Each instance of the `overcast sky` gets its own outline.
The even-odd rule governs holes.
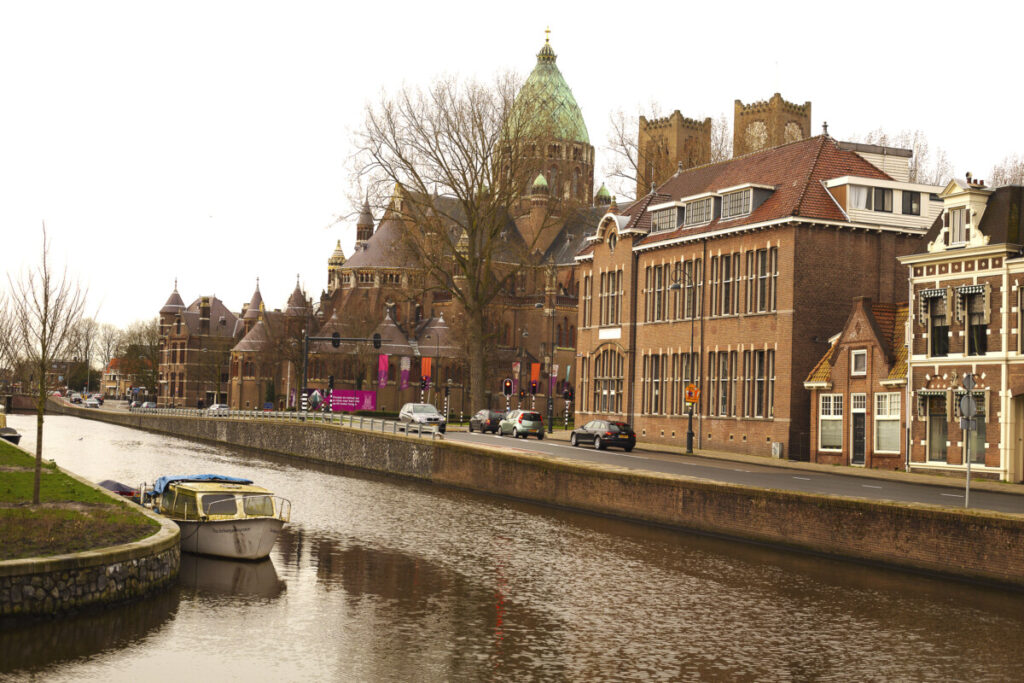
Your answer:
[[[348,214],[350,140],[367,101],[407,84],[421,85],[442,74],[486,78],[506,69],[529,74],[548,25],[560,68],[582,109],[599,160],[594,186],[600,186],[611,110],[637,111],[653,102],[693,118],[732,113],[733,101],[767,100],[776,90],[792,102],[811,101],[813,133],[827,120],[832,137],[845,138],[877,128],[924,130],[933,145],[945,148],[959,177],[969,170],[982,179],[1007,154],[1024,152],[1018,121],[1024,108],[1024,92],[1019,83],[1022,6],[1018,3],[902,3],[750,2],[659,3],[313,2],[18,2],[0,1],[0,258],[11,275],[38,259],[44,219],[53,243],[52,257],[86,282],[97,318],[120,326],[156,315],[177,282],[186,305],[202,294],[215,294],[237,312],[250,297],[258,276],[268,308],[282,307],[297,278],[316,297],[326,285],[326,262],[338,239],[351,256],[355,219],[331,226],[335,216]]]

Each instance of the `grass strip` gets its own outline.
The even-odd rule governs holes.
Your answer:
[[[13,468],[0,470],[0,551],[0,560],[55,555],[117,545],[142,539],[158,531],[159,524],[125,502],[115,501],[60,471],[54,464],[44,462],[40,484],[40,506],[31,506],[34,472],[34,457],[0,439],[0,467]]]

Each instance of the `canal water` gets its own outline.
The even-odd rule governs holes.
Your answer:
[[[248,477],[293,501],[293,515],[268,562],[238,563],[184,555],[178,585],[154,597],[106,610],[0,630],[0,680],[63,680],[600,681],[1024,680],[1024,595],[600,518],[187,441],[70,417],[51,417],[46,420],[45,456],[92,480],[113,479],[134,485],[162,474],[209,472]],[[26,436],[22,444],[34,449],[33,417],[11,416],[9,422]]]

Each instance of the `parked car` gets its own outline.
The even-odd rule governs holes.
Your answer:
[[[405,403],[399,413],[399,421],[408,424],[432,425],[437,427],[441,433],[445,433],[446,429],[446,419],[433,405],[424,403]]]
[[[502,436],[509,434],[518,438],[526,438],[532,434],[539,439],[544,439],[544,428],[541,414],[537,411],[517,409],[509,412],[499,423],[499,432]]]
[[[84,407],[89,408],[99,408],[100,404],[98,400],[92,397],[89,397],[84,402]]]
[[[476,430],[483,432],[489,431],[493,433],[497,434],[499,430],[499,424],[505,413],[491,410],[485,409],[477,412],[470,417],[468,427],[469,432]]]
[[[210,405],[206,410],[206,414],[213,416],[227,416],[229,412],[230,408],[227,404],[219,404],[215,403]]]
[[[134,400],[130,402],[128,407],[129,411],[133,409],[141,407],[141,402],[136,400]]]
[[[628,423],[615,421],[601,420],[593,420],[572,431],[570,438],[571,446],[577,446],[588,444],[599,450],[612,446],[621,447],[627,452],[631,451],[634,447],[636,442],[636,434]]]
[[[83,400],[80,394],[76,393],[72,393],[70,396],[70,402],[73,404],[81,404]]]
[[[98,394],[92,394],[91,398],[96,400],[101,406],[104,404],[104,399],[102,395]]]
[[[151,401],[147,401],[142,403],[140,407],[145,409],[148,408],[152,409],[156,409],[157,407],[156,403]]]

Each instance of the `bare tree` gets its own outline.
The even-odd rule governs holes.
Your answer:
[[[158,369],[160,362],[160,343],[159,322],[157,318],[134,322],[126,328],[122,336],[122,373],[132,378],[133,385],[144,386],[148,395],[156,396],[158,384]]]
[[[710,157],[709,162],[714,163],[731,159],[733,154],[732,143],[733,142],[731,124],[724,113],[712,119]]]
[[[31,361],[34,371],[37,406],[36,461],[33,491],[33,505],[39,505],[44,415],[47,396],[47,373],[53,361],[60,359],[68,352],[73,341],[73,331],[81,320],[86,302],[87,293],[77,281],[69,278],[66,268],[59,275],[51,269],[48,238],[44,222],[42,230],[42,247],[41,260],[36,266],[25,269],[16,280],[7,276],[12,294],[11,307],[15,339],[21,351]]]
[[[98,358],[104,370],[110,364],[111,360],[119,354],[121,345],[122,331],[115,326],[109,323],[101,324],[98,332],[97,345]]]
[[[1005,185],[1013,185],[1024,184],[1024,155],[1014,154],[1007,156],[1001,161],[993,167],[990,177],[990,184],[993,188]]]
[[[473,405],[483,400],[486,347],[493,331],[486,325],[488,309],[518,270],[536,265],[546,237],[577,207],[558,187],[553,187],[543,216],[533,216],[531,230],[520,232],[511,218],[521,213],[523,191],[551,159],[559,159],[567,149],[550,126],[551,114],[543,109],[545,103],[518,96],[520,80],[505,74],[489,84],[440,79],[426,89],[407,89],[367,107],[364,126],[355,136],[353,163],[356,178],[370,198],[404,226],[406,255],[420,272],[418,287],[449,295],[465,318]]]
[[[99,328],[99,324],[94,318],[82,317],[71,331],[70,354],[83,365],[87,392],[91,391],[91,375],[93,367],[93,362],[97,349],[97,340]],[[83,374],[79,371],[76,376]]]
[[[871,144],[908,149],[913,152],[909,170],[909,178],[910,182],[934,185],[944,185],[952,176],[952,166],[944,149],[940,147],[932,147],[925,133],[920,130],[912,130],[906,129],[893,134],[879,128],[864,135],[855,135],[851,140]]]

